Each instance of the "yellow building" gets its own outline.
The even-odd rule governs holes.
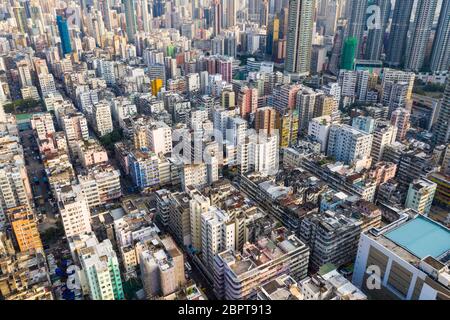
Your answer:
[[[151,87],[153,96],[157,96],[158,93],[161,89],[163,85],[163,83],[162,79],[156,79],[151,81]]]
[[[436,172],[429,175],[428,179],[437,184],[437,187],[435,195],[434,200],[440,204],[450,208],[450,176],[446,176],[442,174]]]
[[[338,104],[336,100],[335,100],[333,96],[322,95],[318,95],[316,99],[313,118],[321,117],[326,115],[330,115],[334,112],[338,110]]]
[[[17,242],[20,250],[22,252],[28,251],[32,249],[38,250],[42,250],[43,247],[38,230],[34,215],[28,206],[20,206],[11,208],[6,211],[8,217],[10,222]]]
[[[277,127],[280,131],[280,147],[283,148],[288,147],[297,143],[298,137],[299,119],[297,110],[279,117],[279,123]]]

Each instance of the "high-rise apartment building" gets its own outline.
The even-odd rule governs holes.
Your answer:
[[[450,66],[450,1],[443,1],[441,7],[439,20],[435,37],[432,52],[430,69],[434,72],[439,71],[445,71],[449,70]]]
[[[433,129],[434,137],[434,142],[437,144],[447,144],[450,140],[450,77],[447,81],[446,87],[437,120],[434,126],[434,131]]]
[[[88,204],[85,198],[80,185],[69,185],[61,188],[57,193],[58,206],[61,216],[66,236],[66,237],[70,237],[85,234],[91,232],[90,215]]]
[[[135,39],[135,36],[137,28],[137,24],[135,10],[135,1],[133,0],[122,0],[125,8],[126,28],[127,37],[130,42],[134,43]]]
[[[287,49],[285,65],[285,71],[294,78],[303,77],[309,75],[311,58],[312,42],[314,19],[315,0],[289,0],[289,11],[287,39]]]
[[[438,0],[418,0],[415,12],[415,16],[411,25],[411,36],[406,53],[405,69],[416,72],[419,72],[424,67],[427,49],[436,10]]]
[[[373,138],[371,150],[371,156],[374,162],[377,162],[382,160],[383,153],[386,146],[394,143],[396,139],[397,135],[397,127],[390,125],[385,122],[377,122],[374,129],[373,133]]]
[[[351,11],[350,18],[348,24],[347,36],[351,38],[356,38],[357,42],[357,47],[356,56],[358,59],[361,55],[363,46],[363,38],[364,32],[366,25],[366,13],[368,5],[368,1],[362,0],[364,1],[358,0],[349,0],[349,6]]]
[[[436,183],[424,178],[420,178],[410,183],[405,203],[405,207],[413,209],[419,213],[424,215],[428,215],[433,201],[437,186]]]
[[[270,135],[274,134],[276,129],[277,129],[277,125],[279,121],[278,118],[278,113],[274,108],[270,107],[264,107],[262,108],[258,108],[255,115],[255,130],[258,132],[262,131],[269,135]]]
[[[410,117],[411,115],[409,111],[404,108],[398,108],[392,112],[391,119],[391,125],[395,126],[397,129],[397,133],[396,140],[401,142],[402,141],[406,138],[406,134],[410,127]]]
[[[298,112],[299,120],[299,131],[304,132],[308,130],[309,123],[313,117],[315,107],[316,103],[316,98],[319,94],[313,90],[307,87],[302,88],[304,89],[298,91],[296,99],[296,108]]]
[[[89,295],[92,300],[124,300],[124,295],[118,258],[109,239],[107,239],[100,243],[94,235],[86,243],[84,248],[79,249],[78,255],[83,272],[87,283]]]
[[[368,29],[368,36],[364,56],[365,60],[380,60],[383,49],[384,38],[387,27],[388,26],[391,9],[391,0],[376,0],[370,2],[374,5],[378,7],[380,15],[380,21],[368,21],[367,25]],[[372,25],[379,22],[381,25]]]
[[[35,113],[37,114],[33,114],[30,120],[31,124],[31,128],[36,131],[37,137],[41,140],[46,139],[48,134],[55,132],[55,131],[52,114],[48,113]]]
[[[336,161],[341,161],[347,164],[352,164],[360,160],[364,160],[370,157],[371,147],[373,137],[372,135],[347,125],[332,125],[330,129],[327,151],[327,155],[334,157]]]
[[[11,225],[16,240],[18,245],[21,252],[26,252],[30,250],[34,250],[38,251],[43,249],[42,241],[41,241],[38,229],[37,227],[36,218],[31,209],[27,206],[21,206],[11,208],[6,210],[6,214]]]
[[[213,269],[214,279],[214,292],[219,299],[234,300],[245,300],[250,299],[256,296],[258,286],[271,280],[287,272],[297,281],[306,277],[309,254],[309,249],[302,241],[295,236],[287,234],[287,230],[284,229],[284,233],[280,231],[275,238],[275,232],[282,230],[273,230],[270,237],[265,237],[260,239],[255,243],[247,243],[241,252],[229,250],[220,253],[215,257]]]
[[[111,112],[111,108],[109,104],[105,101],[101,101],[98,103],[92,106],[92,121],[97,134],[101,137],[112,132],[114,128],[113,127]]]
[[[57,94],[57,90],[55,84],[54,78],[52,74],[48,73],[42,73],[38,75],[38,79],[41,95],[43,98],[51,94]]]
[[[410,24],[410,20],[413,8],[414,1],[396,1],[395,4],[387,48],[386,49],[386,64],[391,67],[400,67],[404,64],[405,54],[407,46],[407,39],[408,31]]]

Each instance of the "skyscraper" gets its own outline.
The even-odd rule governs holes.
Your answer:
[[[434,41],[430,67],[432,71],[439,71],[448,70],[450,66],[450,1],[443,1],[438,24],[436,35]]]
[[[57,23],[59,34],[60,32],[61,43],[63,55],[68,54],[72,52],[72,49],[70,40],[70,36],[67,23],[67,20],[61,16],[57,15]]]
[[[412,25],[411,36],[406,55],[406,60],[405,69],[417,72],[421,70],[424,65],[427,46],[430,36],[438,0],[418,0],[415,15],[414,21]]]
[[[450,78],[447,79],[447,83],[445,92],[441,107],[436,124],[434,130],[434,138],[436,144],[444,144],[450,142]]]
[[[134,42],[137,25],[136,19],[135,8],[135,4],[134,0],[123,0],[124,5],[125,7],[126,29],[128,39],[130,42]]]
[[[151,22],[150,24],[148,5],[148,0],[141,0],[141,15],[143,26],[144,32],[150,32],[151,28]]]
[[[348,37],[354,37],[357,39],[358,43],[357,57],[359,57],[362,51],[363,43],[363,36],[365,27],[366,19],[366,10],[368,6],[368,2],[365,0],[350,0],[351,12],[350,18],[348,24]]]
[[[223,0],[224,5],[225,3],[224,14],[224,19],[222,23],[223,28],[228,28],[234,26],[236,23],[236,11],[238,6],[237,1],[238,0]]]
[[[312,44],[312,33],[314,16],[315,0],[290,0],[289,5],[288,31],[287,34],[287,52],[285,64],[285,71],[297,77],[305,76],[309,75],[310,69],[311,52]]]
[[[221,0],[215,0],[212,2],[213,22],[213,35],[215,36],[219,35],[222,27],[222,21],[223,9]]]
[[[414,1],[396,1],[394,11],[388,43],[386,53],[386,64],[392,67],[398,67],[402,65],[404,61],[404,54],[406,49],[407,43],[407,39],[408,29],[410,24],[410,20],[413,7]]]
[[[383,47],[384,34],[388,25],[391,8],[391,0],[376,0],[372,3],[380,8],[380,13],[381,15],[380,20],[381,26],[369,26],[368,36],[367,43],[364,56],[366,60],[379,60],[381,56]]]

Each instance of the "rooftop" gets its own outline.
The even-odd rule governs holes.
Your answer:
[[[431,256],[437,259],[448,251],[450,250],[450,230],[442,225],[441,225],[426,217],[420,215],[415,218],[384,234],[384,236],[418,258],[422,259],[427,256]]]

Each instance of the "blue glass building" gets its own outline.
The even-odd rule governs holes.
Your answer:
[[[62,51],[64,55],[68,54],[72,52],[71,42],[70,41],[70,36],[67,21],[64,17],[58,15],[57,18],[57,25],[59,32],[61,40]]]

